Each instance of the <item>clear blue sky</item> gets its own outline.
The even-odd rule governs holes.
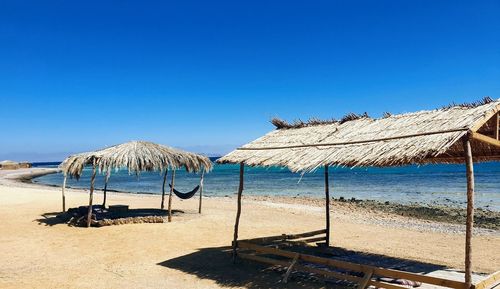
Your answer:
[[[273,129],[269,121],[274,116],[290,119],[316,117],[339,117],[348,112],[366,112],[375,117],[386,111],[395,113],[433,108],[453,102],[473,101],[487,95],[500,99],[500,1],[346,1],[198,1],[1,1],[0,9],[0,159],[59,160],[69,153],[84,151],[135,139],[142,139],[207,153],[224,153]]]

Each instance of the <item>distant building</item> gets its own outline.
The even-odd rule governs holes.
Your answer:
[[[1,162],[0,163],[0,169],[5,170],[14,170],[22,168],[31,168],[32,166],[32,164],[28,162],[20,162],[20,163],[8,160],[6,160]]]
[[[19,164],[19,168],[30,168],[32,167],[32,163],[26,162],[20,162]]]

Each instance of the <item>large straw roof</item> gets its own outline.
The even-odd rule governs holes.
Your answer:
[[[84,166],[95,164],[100,172],[115,169],[127,167],[130,173],[138,174],[142,171],[161,171],[165,169],[178,169],[183,167],[190,172],[198,172],[202,170],[209,171],[212,167],[212,163],[207,157],[158,144],[142,141],[132,141],[93,152],[89,152],[73,155],[64,160],[60,166],[64,173],[77,178],[81,176]]]
[[[0,161],[0,165],[17,165],[20,163],[9,160],[3,160],[5,161]]]
[[[462,139],[467,134],[478,132],[483,135],[492,136],[496,125],[494,115],[500,110],[500,100],[494,101],[487,98],[481,102],[467,105],[456,105],[434,110],[394,115],[387,114],[382,118],[374,119],[365,115],[348,115],[340,121],[326,121],[314,120],[305,123],[300,121],[293,124],[278,120],[273,121],[277,129],[231,152],[216,162],[223,163],[243,163],[253,166],[284,166],[293,171],[311,171],[325,165],[354,167],[359,166],[395,166],[409,164],[436,163],[464,163]],[[500,147],[473,139],[472,144],[474,161],[500,160]]]

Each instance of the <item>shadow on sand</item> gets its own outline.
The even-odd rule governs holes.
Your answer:
[[[50,213],[45,213],[40,216],[43,217],[35,220],[35,222],[36,220],[39,224],[40,225],[52,226],[60,224],[66,224],[66,222],[64,219],[56,217],[62,212],[48,212]]]
[[[98,217],[101,219],[109,219],[114,220],[122,218],[129,218],[152,217],[165,217],[169,215],[167,210],[156,209],[142,208],[140,209],[129,209],[126,213],[122,213],[118,215],[108,214],[103,214]],[[66,213],[60,212],[49,212],[41,215],[42,218],[39,218],[35,220],[39,225],[52,226],[62,224],[71,225],[69,222],[72,217],[72,215],[67,212]],[[177,217],[181,216],[185,214],[185,212],[181,210],[172,210],[172,216]]]
[[[158,265],[182,271],[183,272],[194,275],[202,279],[209,279],[224,287],[245,287],[250,289],[265,288],[346,288],[346,285],[338,282],[338,280],[318,278],[310,274],[295,272],[292,273],[287,284],[281,282],[286,268],[280,268],[240,259],[234,265],[231,256],[231,247],[218,247],[216,248],[206,248],[200,249],[196,252],[183,256],[161,262]],[[333,249],[335,259],[352,262],[425,274],[437,270],[444,269],[445,266],[438,265],[374,254],[352,251],[340,248]]]

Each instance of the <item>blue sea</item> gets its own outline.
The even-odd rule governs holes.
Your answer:
[[[466,203],[466,181],[464,165],[426,165],[389,168],[330,168],[330,177],[331,195],[336,198],[342,197],[347,198],[366,199],[399,203],[437,204],[463,207]],[[324,197],[324,181],[322,168],[313,173],[301,175],[280,167],[266,168],[257,168],[247,167],[245,171],[245,186],[244,195],[255,195],[306,196],[320,198]],[[475,201],[477,207],[493,210],[500,211],[500,162],[476,164],[474,168],[476,188]],[[162,176],[159,172],[144,172],[138,176],[129,174],[125,169],[111,174],[108,189],[133,193],[161,194]],[[205,175],[204,196],[230,196],[236,193],[238,185],[239,165],[216,165],[211,172]],[[179,170],[176,174],[175,187],[181,191],[191,191],[199,182],[200,174],[191,174]],[[90,181],[90,168],[86,168],[84,174],[80,180],[68,179],[68,187],[88,189]],[[60,186],[64,180],[62,174],[52,174],[33,179],[37,183]],[[96,186],[102,189],[104,182],[104,176],[99,175],[96,181]],[[57,166],[53,163],[42,163],[35,166]]]

